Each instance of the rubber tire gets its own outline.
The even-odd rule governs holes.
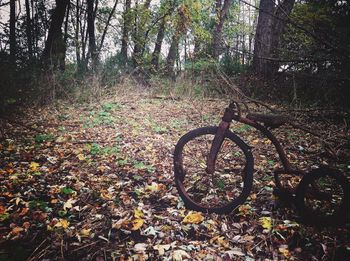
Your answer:
[[[348,216],[350,208],[350,183],[346,177],[339,171],[334,169],[327,168],[321,167],[323,168],[316,169],[305,175],[300,182],[298,186],[296,191],[295,204],[298,212],[303,222],[311,225],[330,226],[335,226],[340,225],[345,222]],[[308,188],[311,183],[315,180],[322,177],[327,177],[325,176],[330,176],[336,180],[342,187],[344,194],[341,205],[338,209],[333,215],[327,216],[318,216],[309,208],[305,204],[305,195]]]
[[[218,127],[213,126],[211,127],[206,127],[195,129],[189,132],[180,138],[178,142],[175,147],[174,156],[174,162],[175,184],[180,196],[184,202],[186,207],[193,210],[198,211],[211,213],[226,214],[231,212],[238,206],[244,203],[249,195],[252,188],[253,179],[254,161],[251,151],[250,147],[236,135],[230,131],[228,129],[225,134],[225,138],[228,138],[240,148],[244,154],[246,160],[245,171],[243,179],[243,183],[244,183],[242,191],[240,195],[228,204],[218,207],[204,207],[195,202],[188,196],[182,185],[184,178],[184,173],[182,163],[182,151],[185,145],[190,141],[200,136],[205,135],[212,134],[213,138],[217,131]]]

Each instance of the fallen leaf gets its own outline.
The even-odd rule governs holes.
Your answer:
[[[100,195],[101,197],[102,198],[106,200],[112,200],[113,196],[112,198],[112,194],[111,196],[107,191],[102,191]]]
[[[17,197],[15,201],[16,205],[17,205],[21,202],[21,198]]]
[[[86,159],[84,155],[80,153],[80,154],[77,155],[77,158],[81,161],[87,160]]]
[[[147,248],[147,244],[143,243],[138,243],[134,245],[134,251],[137,253],[143,253],[145,252]]]
[[[64,219],[60,219],[59,222],[56,223],[54,227],[58,228],[62,227],[62,228],[66,229],[68,228],[70,223],[68,223],[70,222]]]
[[[197,224],[201,223],[204,219],[204,216],[203,218],[202,213],[198,212],[194,212],[190,211],[184,218],[182,222],[182,223],[193,224]]]
[[[251,214],[252,208],[250,205],[242,205],[238,207],[239,211],[239,214],[242,216],[246,216],[250,214]]]
[[[149,236],[157,236],[155,235],[159,232],[152,226],[149,227],[143,231],[144,235]]]
[[[19,216],[23,216],[27,214],[29,210],[29,208],[23,208],[19,214]]]
[[[40,166],[39,164],[35,162],[31,162],[29,166],[30,170],[33,172],[37,171]]]
[[[287,246],[281,246],[283,247],[279,247],[279,249],[278,249],[281,254],[283,254],[284,257],[288,257],[289,255],[289,251]]]
[[[144,212],[143,214],[142,210],[138,209],[135,209],[134,212],[134,217],[137,218],[143,218],[144,216]]]
[[[68,201],[64,203],[63,209],[66,211],[68,209],[72,208],[74,203],[77,201],[73,199],[68,199]]]
[[[262,217],[259,219],[260,223],[264,229],[271,230],[272,228],[272,222],[271,217]]]
[[[242,251],[242,250],[238,248],[234,248],[231,250],[229,250],[224,253],[227,254],[232,260],[234,257],[235,256],[245,256],[245,255]]]
[[[158,254],[161,256],[165,254],[165,251],[169,250],[171,246],[170,244],[165,244],[167,245],[157,245],[153,246],[153,249],[158,251]]]
[[[213,238],[210,241],[210,243],[212,243],[216,242],[217,244],[226,248],[229,248],[229,243],[226,239],[225,241],[225,237],[223,236],[217,236]]]
[[[184,257],[185,258],[186,258],[190,259],[191,257],[188,253],[183,250],[175,250],[172,255],[172,259],[175,261],[182,261]]]
[[[26,229],[28,229],[30,227],[30,223],[27,221],[23,223],[23,227]]]
[[[5,213],[6,212],[6,208],[5,207],[0,205],[0,215]]]
[[[137,218],[132,221],[132,226],[131,230],[135,231],[136,230],[140,229],[142,226],[144,222],[144,220],[140,218]]]
[[[153,192],[160,191],[158,190],[164,189],[164,185],[162,184],[158,184],[154,182],[152,182],[152,184],[147,186],[146,189],[147,190]]]
[[[91,229],[81,229],[79,233],[80,236],[83,237],[89,237],[90,235]]]
[[[25,229],[21,227],[14,227],[11,232],[12,235],[15,236],[17,235]]]

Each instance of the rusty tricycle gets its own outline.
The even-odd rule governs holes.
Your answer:
[[[274,171],[275,194],[282,198],[292,200],[303,222],[327,225],[338,224],[345,221],[349,217],[350,203],[350,182],[341,171],[325,166],[306,172],[293,167],[288,158],[281,144],[270,130],[286,124],[291,124],[289,117],[284,115],[250,113],[248,107],[244,102],[246,112],[244,116],[239,102],[232,101],[226,109],[219,126],[210,126],[191,130],[180,138],[176,145],[174,153],[174,170],[176,187],[187,208],[203,212],[223,214],[229,213],[245,202],[251,191],[253,182],[254,162],[252,147],[248,145],[235,133],[230,130],[230,124],[235,121],[244,124],[242,128],[249,126],[254,128],[263,134],[275,148],[283,167]],[[298,178],[297,186],[292,189],[281,180],[281,175],[288,175]]]

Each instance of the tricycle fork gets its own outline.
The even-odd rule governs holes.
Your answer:
[[[225,109],[224,115],[218,127],[218,129],[212,142],[209,154],[207,158],[207,165],[206,172],[209,174],[213,174],[215,170],[215,165],[217,157],[218,154],[224,140],[226,132],[229,129],[231,121],[235,118],[235,115],[237,118],[236,109],[237,109],[239,115],[240,111],[237,103],[235,102],[231,102],[228,108]]]

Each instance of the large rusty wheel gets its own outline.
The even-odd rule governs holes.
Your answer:
[[[198,211],[223,214],[224,213],[229,213],[246,200],[252,188],[253,176],[253,157],[248,145],[244,143],[241,139],[230,131],[226,132],[224,141],[218,154],[215,166],[215,173],[209,174],[206,170],[207,166],[206,161],[210,150],[211,144],[218,127],[205,127],[190,131],[182,137],[180,139],[175,147],[174,158],[175,183],[179,193],[186,207]]]
[[[339,171],[325,167],[313,170],[304,176],[297,188],[295,201],[298,212],[301,217],[303,222],[315,225],[332,225],[336,226],[345,222],[349,218],[350,204],[350,183],[346,177]]]

